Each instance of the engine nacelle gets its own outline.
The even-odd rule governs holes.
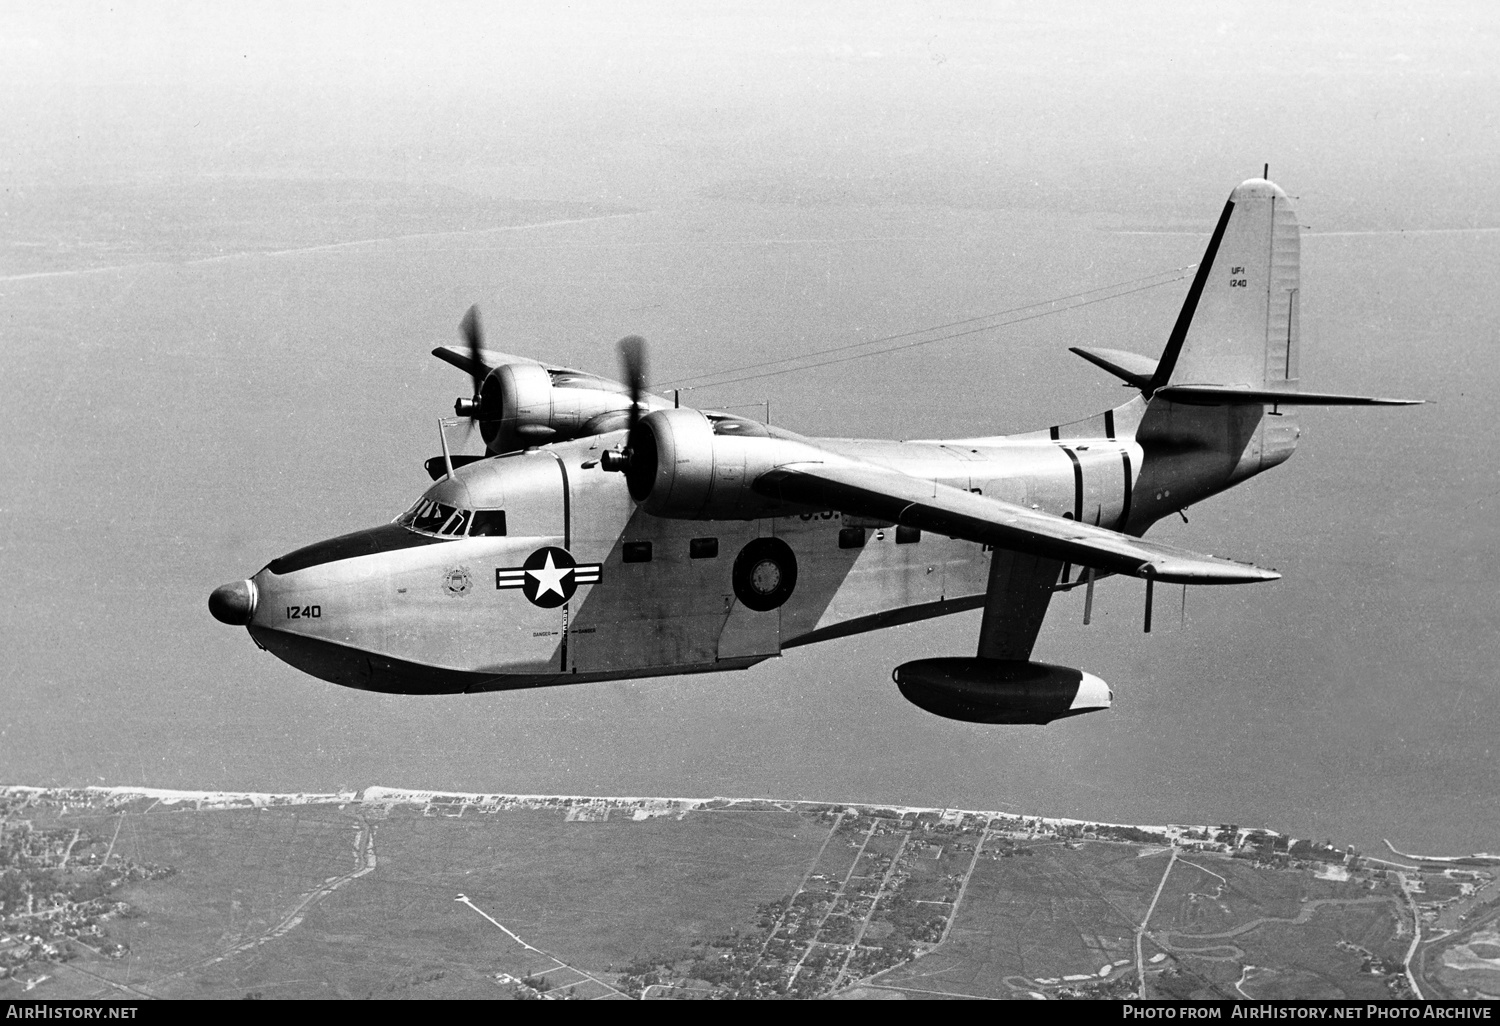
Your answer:
[[[805,457],[800,451],[806,447],[796,441],[772,436],[763,424],[737,417],[711,417],[690,408],[656,410],[641,419],[628,438],[629,462],[625,471],[630,493],[645,511],[655,516],[678,519],[750,519],[801,511],[805,508],[758,495],[750,486],[757,478],[779,464]]]
[[[631,400],[619,384],[577,372],[553,370],[537,364],[517,364],[501,364],[490,372],[481,386],[477,417],[488,452],[492,455],[626,427]]]
[[[974,657],[944,657],[911,661],[896,668],[892,675],[904,697],[922,709],[950,719],[989,724],[1045,724],[1057,719],[1110,708],[1114,696],[1107,684],[1096,676],[1077,669],[1033,662],[992,660]]]

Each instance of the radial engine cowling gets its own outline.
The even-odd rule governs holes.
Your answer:
[[[757,478],[779,464],[803,458],[800,442],[772,436],[763,424],[737,417],[708,416],[698,410],[673,408],[655,411],[642,418],[630,435],[627,445],[630,455],[626,475],[630,493],[646,512],[661,517],[680,519],[746,519],[783,514],[803,509],[756,494],[750,486]]]
[[[476,416],[488,451],[491,455],[626,427],[631,400],[619,384],[578,372],[550,369],[538,364],[514,363],[493,368],[482,383]]]
[[[905,698],[925,710],[951,719],[988,724],[1044,724],[1062,718],[1110,708],[1114,694],[1103,680],[1077,669],[1033,662],[992,660],[973,657],[945,657],[912,661],[897,667],[892,676]]]

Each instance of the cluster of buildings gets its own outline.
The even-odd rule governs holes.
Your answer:
[[[126,880],[158,879],[174,872],[170,867],[140,866],[121,857],[112,858],[109,846],[100,838],[80,829],[36,829],[30,821],[17,818],[33,798],[7,792],[0,795],[0,921],[0,978],[15,976],[34,963],[62,961],[75,956],[74,945],[82,945],[99,956],[122,958],[126,947],[108,938],[102,925],[107,919],[129,911],[129,904],[109,898],[110,893]]]

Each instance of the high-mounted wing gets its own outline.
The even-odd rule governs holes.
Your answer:
[[[472,376],[476,374],[483,376],[493,369],[505,364],[528,364],[541,365],[539,361],[530,358],[484,349],[477,350],[478,362],[467,348],[456,346],[437,346],[432,351],[432,355]]]
[[[782,465],[759,476],[752,486],[757,493],[782,501],[836,509],[846,513],[880,519],[1049,559],[1161,582],[1204,585],[1249,583],[1280,578],[1275,571],[1194,552],[1062,518],[830,453],[827,462],[806,461]]]

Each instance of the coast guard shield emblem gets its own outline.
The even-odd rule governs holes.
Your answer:
[[[554,608],[568,601],[580,585],[596,583],[600,579],[602,564],[578,564],[565,549],[557,547],[544,547],[533,552],[520,567],[496,569],[496,589],[520,588],[529,601],[542,608]]]
[[[457,566],[450,569],[444,574],[443,585],[446,594],[452,597],[460,597],[468,593],[472,587],[472,581],[468,568],[464,566]]]

